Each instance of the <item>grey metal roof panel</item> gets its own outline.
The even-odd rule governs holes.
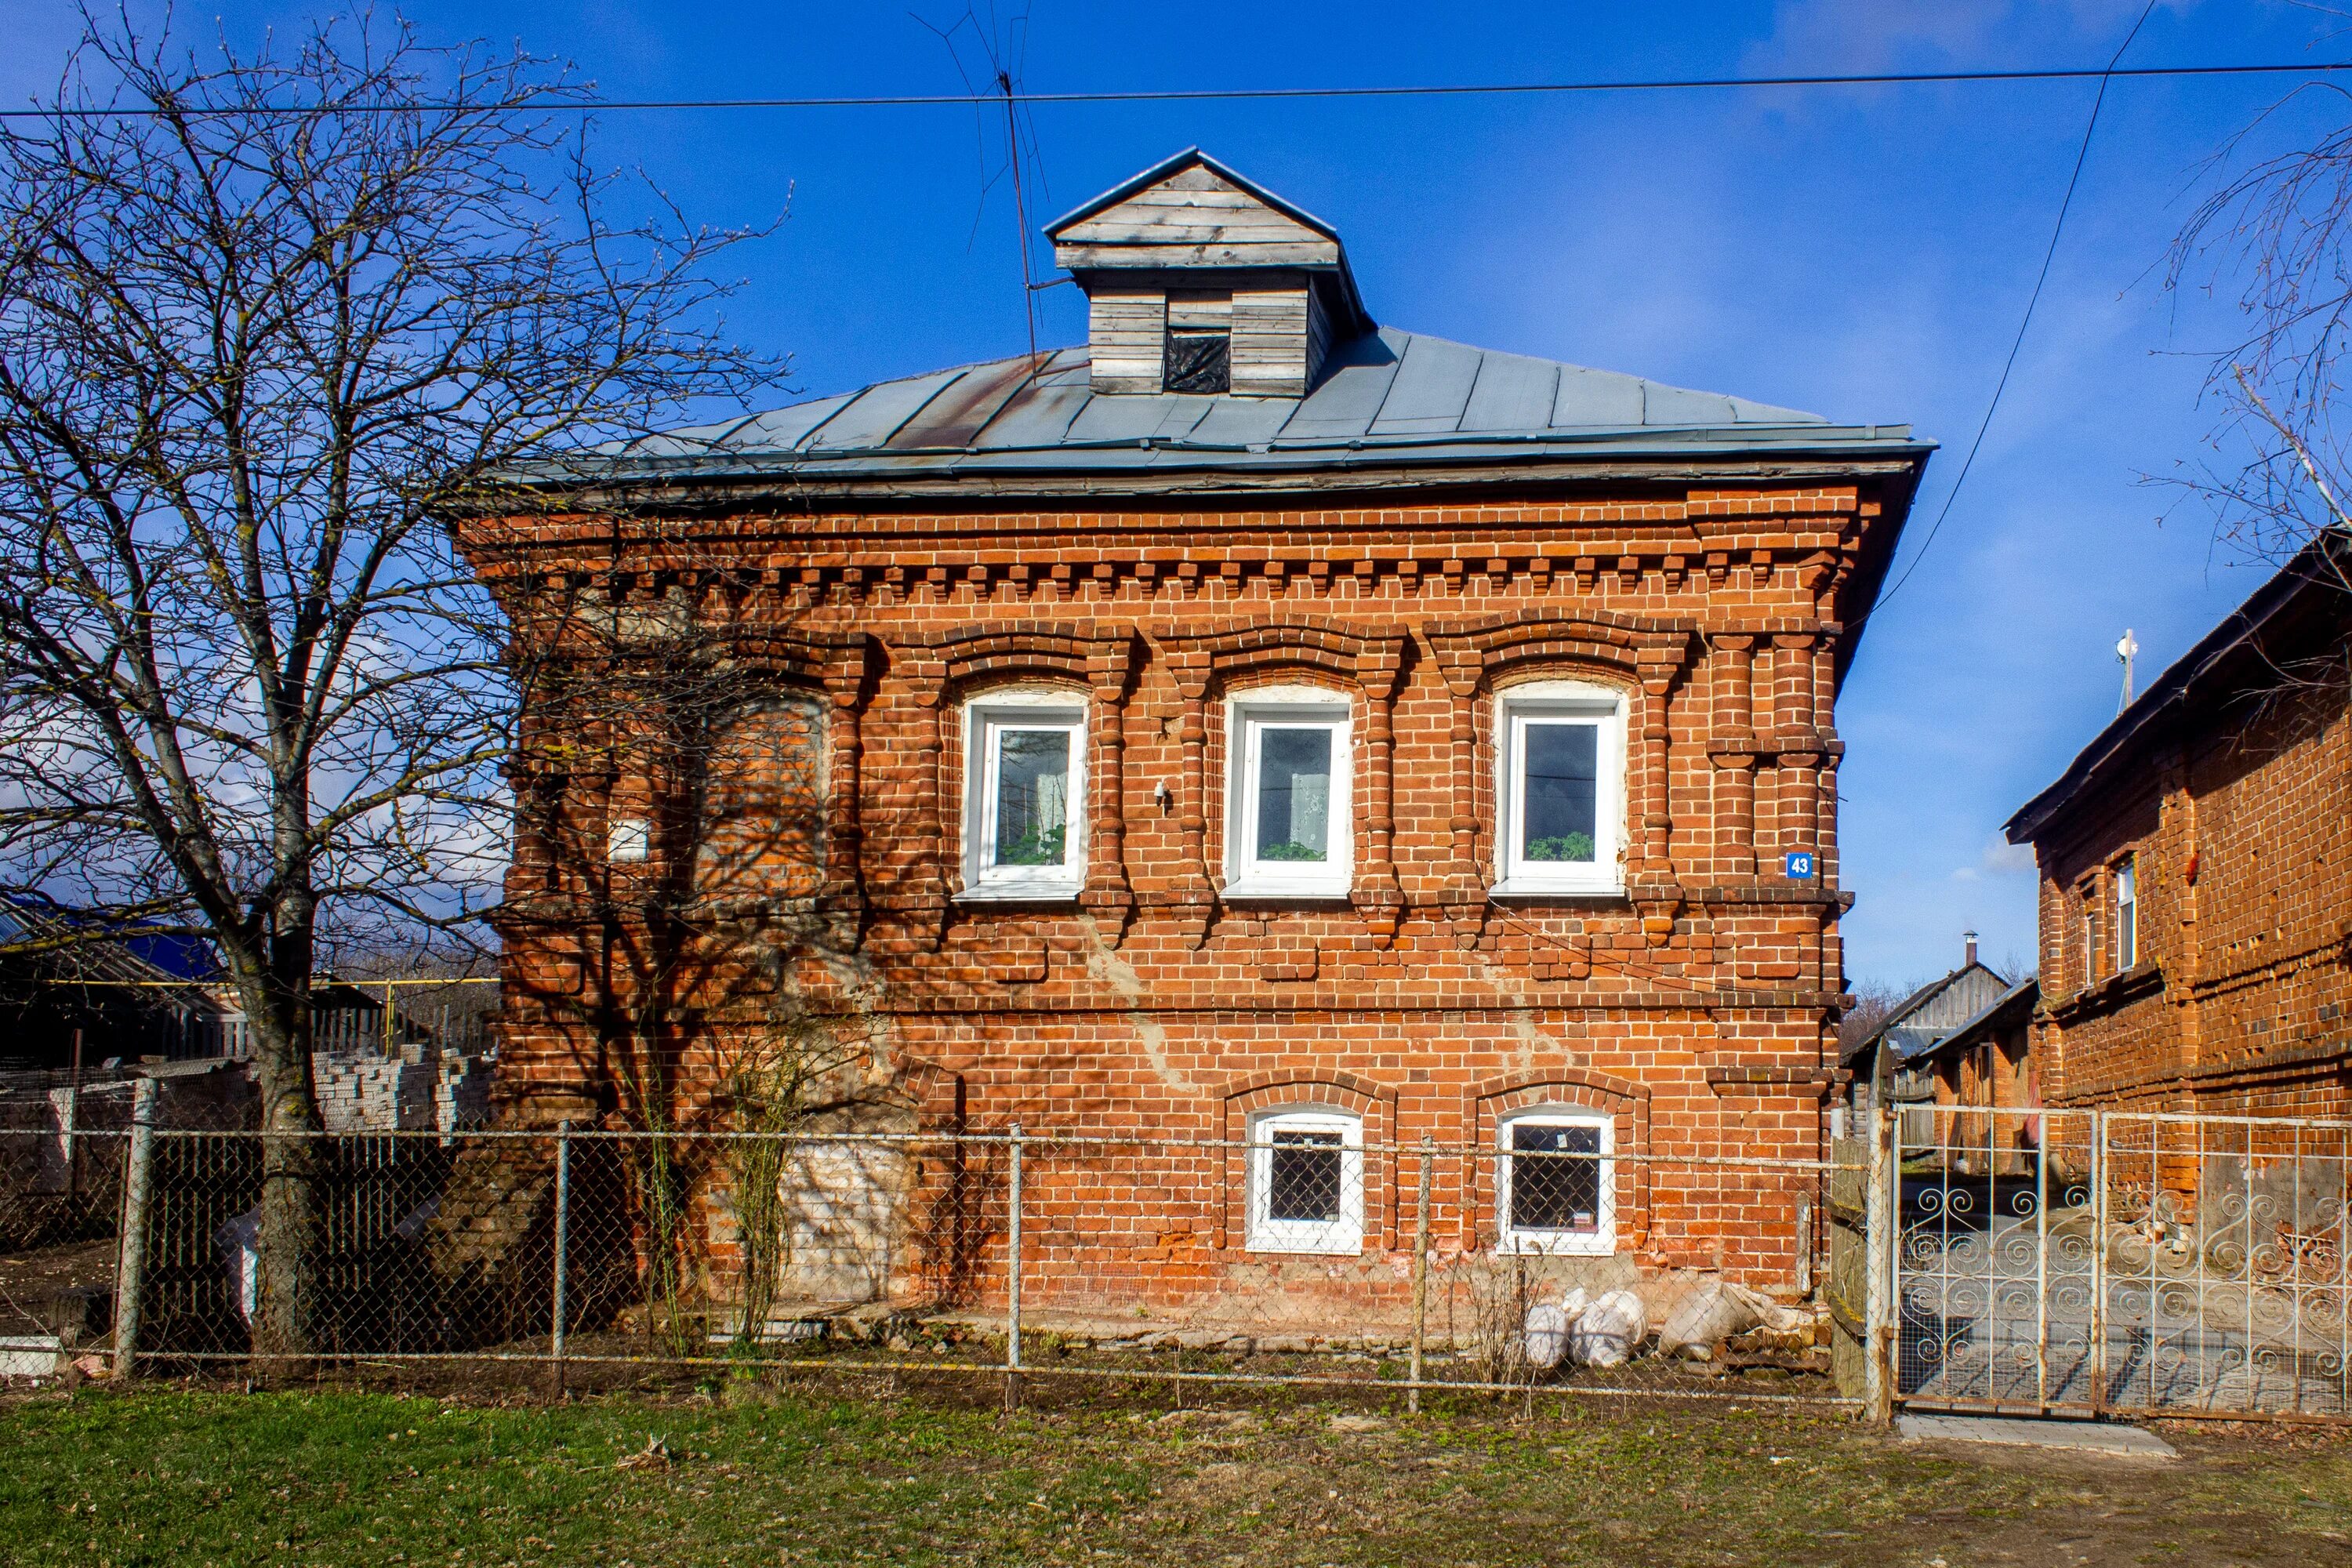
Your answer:
[[[1171,395],[1150,396],[1093,396],[1069,427],[1067,440],[1072,443],[1140,442],[1174,439],[1187,435],[1208,412],[1213,397]]]
[[[1378,435],[1452,433],[1459,431],[1484,356],[1484,352],[1430,336],[1412,336],[1393,377],[1390,390],[1371,425],[1370,433]]]
[[[1947,1038],[1952,1031],[1944,1028],[1903,1026],[1886,1029],[1883,1038],[1898,1061],[1908,1060],[1931,1051]]]
[[[803,451],[829,451],[882,447],[942,390],[978,368],[968,366],[876,384],[857,394],[841,411],[811,431],[799,447]]]
[[[784,472],[851,480],[910,473],[990,475],[1339,468],[1408,464],[1484,464],[1622,455],[1733,457],[1763,451],[1883,451],[1915,457],[1930,449],[1902,426],[1835,426],[1817,416],[1626,375],[1485,350],[1383,327],[1338,347],[1305,398],[1094,393],[1086,348],[1058,350],[1034,369],[1027,355],[904,378],[731,421],[709,423],[600,449],[618,477],[741,477]]]
[[[1007,361],[971,367],[925,404],[884,444],[897,449],[962,448],[976,444],[982,431],[1033,379],[1031,367],[1020,361]]]
[[[1483,355],[1459,427],[1475,430],[1549,428],[1558,389],[1565,367],[1554,363],[1515,354],[1487,353]]]
[[[729,433],[732,443],[742,447],[761,447],[774,449],[793,449],[813,431],[838,413],[857,396],[856,393],[838,395],[753,416],[751,419],[737,422]]]
[[[1718,427],[1739,423],[1733,399],[1722,395],[1685,390],[1643,382],[1643,424],[1669,427]]]
[[[1213,405],[1191,433],[1192,442],[1202,447],[1247,447],[1269,446],[1295,416],[1297,399],[1214,397],[1204,400]]]
[[[1552,429],[1634,428],[1645,424],[1647,405],[1645,393],[1648,384],[1635,376],[1563,364],[1549,424]]]
[[[1072,428],[1076,418],[1096,402],[1082,375],[1076,384],[1045,380],[1024,395],[1010,400],[981,432],[978,446],[1013,449],[1053,448],[1073,440]]]
[[[1818,421],[1822,416],[1735,396],[1729,399],[1737,422],[1745,424],[1789,425]]]
[[[1298,405],[1278,437],[1285,444],[1360,437],[1367,433],[1387,396],[1412,335],[1383,327],[1335,349],[1327,359],[1320,381]]]

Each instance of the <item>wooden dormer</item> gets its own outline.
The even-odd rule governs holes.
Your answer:
[[[1370,329],[1340,241],[1329,225],[1191,148],[1089,201],[1046,229],[1058,264],[1070,271],[1088,298],[1092,390],[1106,394],[1192,394],[1300,398],[1312,387],[1331,346]]]

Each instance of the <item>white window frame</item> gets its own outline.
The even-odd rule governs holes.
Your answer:
[[[1362,1118],[1356,1113],[1325,1106],[1291,1106],[1257,1112],[1250,1120],[1248,1142],[1246,1249],[1255,1252],[1324,1255],[1358,1255],[1363,1250],[1364,1203]],[[1269,1217],[1274,1137],[1286,1131],[1339,1134],[1341,1177],[1338,1217],[1330,1221],[1275,1220]]]
[[[1345,695],[1316,688],[1276,688],[1235,694],[1227,700],[1225,892],[1230,897],[1345,898],[1351,889],[1354,838],[1352,805],[1352,703]],[[1262,739],[1268,728],[1320,727],[1331,731],[1331,789],[1327,819],[1327,859],[1320,863],[1258,860],[1256,855]]]
[[[961,851],[964,888],[957,897],[963,901],[1074,900],[1083,889],[1087,861],[1087,705],[1084,699],[1062,689],[998,690],[967,701],[964,710],[964,806],[962,814]],[[1000,739],[1005,730],[1065,730],[1070,735],[1070,767],[1064,860],[1058,865],[1022,867],[989,865],[996,831]]]
[[[1571,1103],[1525,1108],[1497,1119],[1495,1197],[1499,1252],[1507,1254],[1574,1255],[1609,1255],[1616,1251],[1616,1215],[1615,1115],[1608,1110]],[[1517,1128],[1529,1125],[1594,1127],[1599,1131],[1600,1154],[1595,1229],[1590,1233],[1517,1226],[1511,1211],[1513,1134]]]
[[[2117,862],[2113,875],[2115,912],[2116,968],[2118,973],[2134,968],[2137,963],[2138,938],[2136,857],[2127,855]]]
[[[1611,894],[1622,892],[1625,838],[1627,699],[1622,690],[1580,680],[1543,680],[1506,688],[1496,695],[1497,763],[1496,860],[1501,878],[1490,890],[1496,894]],[[1594,721],[1600,729],[1596,742],[1595,858],[1590,864],[1528,861],[1522,855],[1519,826],[1525,816],[1525,732],[1529,723],[1561,719]]]

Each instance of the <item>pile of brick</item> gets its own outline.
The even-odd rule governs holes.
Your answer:
[[[391,1057],[373,1051],[320,1053],[314,1061],[314,1079],[323,1121],[330,1131],[449,1131],[483,1124],[488,1120],[490,1064],[479,1056],[444,1055],[430,1046],[408,1045]]]

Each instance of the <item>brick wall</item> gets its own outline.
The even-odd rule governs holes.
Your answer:
[[[2301,636],[2333,636],[2336,670],[2310,672],[2308,647],[2273,647],[2257,686],[2201,696],[2051,820],[2038,838],[2044,1005],[2035,1038],[2042,1089],[2050,1104],[2319,1118],[2352,1115],[2352,1058],[2344,1011],[2352,1002],[2345,911],[2352,907],[2352,746],[2341,675],[2342,626],[2332,616]],[[2114,924],[2116,868],[2128,855],[2137,873],[2138,962],[2118,971]]]
[[[1255,1109],[1308,1100],[1360,1111],[1367,1142],[1493,1146],[1496,1115],[1545,1102],[1606,1109],[1623,1153],[1818,1156],[1843,981],[1835,808],[1842,628],[1884,502],[1866,483],[1322,510],[921,512],[476,521],[467,547],[517,614],[526,647],[572,662],[528,715],[523,818],[509,888],[500,1094],[509,1117],[535,1123],[598,1113],[624,1122],[654,1077],[677,1125],[724,1121],[725,1079],[775,1031],[781,997],[863,1053],[835,1074],[895,1100],[919,1126],[1240,1138]],[[1496,692],[1532,678],[1572,678],[1623,694],[1627,739],[1622,894],[1495,900]],[[1354,888],[1341,900],[1234,902],[1221,898],[1228,700],[1271,684],[1321,687],[1351,706]],[[1079,898],[1032,907],[959,903],[963,700],[1013,685],[1057,687],[1087,702],[1089,859]],[[1200,1293],[1279,1264],[1247,1254],[1233,1215],[1239,1162],[1212,1180],[1039,1190],[1041,1235],[1093,1204],[1091,1290],[1144,1300]],[[1630,1258],[1787,1284],[1803,1181],[1658,1171],[1618,1166],[1619,1249]],[[666,720],[698,636],[725,649],[714,665],[757,689],[730,712],[779,714],[760,739]],[[1366,1266],[1398,1289],[1398,1172],[1367,1164]],[[609,824],[625,815],[654,824],[645,862],[608,862]],[[1473,1162],[1454,1161],[1440,1207],[1483,1214]],[[775,816],[772,854],[750,852],[730,799]],[[1818,855],[1812,881],[1782,878],[1785,850]],[[689,731],[728,778],[698,782]]]

